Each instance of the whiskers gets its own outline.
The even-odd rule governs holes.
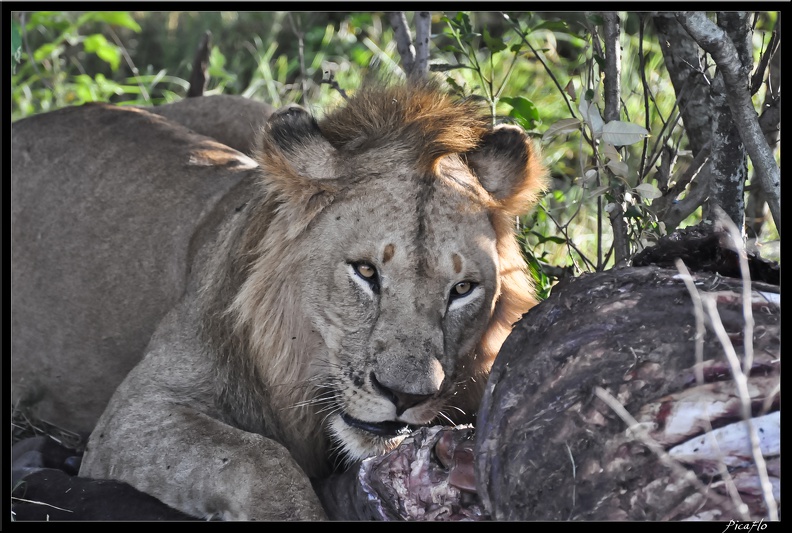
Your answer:
[[[459,407],[455,405],[444,405],[437,415],[434,420],[436,421],[440,421],[443,426],[442,421],[446,421],[448,425],[453,426],[458,425],[458,422],[454,421],[451,414],[448,411],[452,409],[458,411],[461,416],[464,417],[468,414],[464,410]]]

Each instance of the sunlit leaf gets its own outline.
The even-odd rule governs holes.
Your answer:
[[[648,135],[648,131],[644,127],[634,124],[621,121],[610,121],[602,127],[602,140],[617,146],[621,146],[633,144],[641,141]]]
[[[539,113],[537,108],[533,102],[522,96],[515,97],[502,97],[500,100],[513,108],[509,115],[516,119],[526,129],[532,129],[537,121],[539,120]]]
[[[40,47],[34,52],[33,57],[36,62],[39,62],[48,57],[52,55],[57,55],[62,51],[62,47],[54,43],[46,43]]]
[[[121,55],[120,49],[116,45],[109,43],[105,37],[101,34],[93,34],[85,38],[83,42],[83,46],[86,52],[93,53],[110,65],[113,71],[117,69],[120,63]]]
[[[94,19],[111,25],[128,28],[137,33],[141,32],[141,27],[139,25],[130,14],[129,12],[119,11],[112,11],[110,12],[96,12],[94,15]]]

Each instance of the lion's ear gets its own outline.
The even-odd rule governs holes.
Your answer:
[[[268,192],[275,195],[284,203],[295,209],[294,218],[296,222],[303,222],[302,226],[332,201],[333,194],[336,190],[337,166],[338,157],[336,149],[324,138],[315,119],[304,109],[296,105],[292,105],[274,112],[261,130],[254,156],[262,169],[262,182]]]
[[[311,185],[311,182],[335,178],[336,151],[322,134],[315,119],[303,107],[291,105],[274,112],[263,127],[258,148],[255,154],[261,165],[275,176],[291,176],[299,181],[301,185]]]
[[[499,125],[484,135],[479,146],[467,154],[467,162],[477,176],[481,184],[494,198],[500,202],[503,209],[510,214],[521,214],[528,210],[537,201],[539,193],[545,188],[546,171],[541,162],[539,151],[521,128],[510,125]]]

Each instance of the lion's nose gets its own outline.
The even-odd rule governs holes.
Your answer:
[[[415,394],[402,391],[392,387],[387,387],[378,381],[373,371],[370,376],[373,385],[376,390],[385,397],[389,399],[396,406],[397,416],[401,415],[408,409],[432,397],[434,394]]]

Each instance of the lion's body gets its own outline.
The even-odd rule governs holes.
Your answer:
[[[14,126],[13,299],[13,379],[15,397],[57,407],[48,414],[84,430],[104,408],[86,448],[81,475],[122,480],[189,514],[234,519],[320,518],[324,513],[308,479],[327,475],[335,465],[393,448],[402,438],[400,427],[440,422],[439,414],[459,422],[458,410],[474,414],[489,367],[511,324],[534,303],[511,227],[514,215],[526,210],[541,187],[542,171],[531,145],[516,128],[489,129],[488,119],[471,105],[454,102],[431,85],[363,90],[347,105],[317,122],[297,109],[275,113],[264,128],[254,152],[259,168],[247,157],[143,111],[94,106],[31,119]],[[84,131],[107,124],[88,148],[62,141],[44,166],[31,155],[47,151],[49,131]],[[34,193],[57,180],[47,204],[33,208]],[[145,351],[145,358],[129,373],[105,408],[108,391]],[[98,388],[81,403],[68,395],[85,393],[87,384]]]

